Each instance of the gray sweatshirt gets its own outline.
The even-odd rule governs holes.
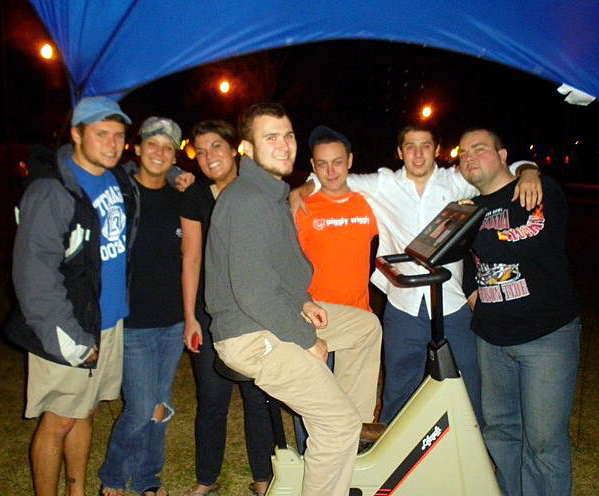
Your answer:
[[[251,159],[242,157],[239,178],[232,182],[219,197],[213,212],[207,241],[206,256],[206,296],[207,310],[212,316],[211,330],[215,342],[260,330],[269,330],[283,341],[296,343],[306,349],[314,345],[316,341],[315,328],[301,316],[302,306],[312,299],[307,291],[314,271],[299,246],[289,207],[286,201],[289,190],[288,185],[260,167]]]

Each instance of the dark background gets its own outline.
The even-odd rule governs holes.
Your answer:
[[[141,121],[149,115],[162,115],[174,118],[186,132],[198,120],[209,117],[225,118],[235,124],[237,114],[251,103],[268,100],[281,102],[287,107],[297,132],[300,153],[296,168],[307,169],[307,135],[314,126],[324,123],[343,131],[353,141],[356,170],[369,171],[383,165],[394,167],[399,165],[395,152],[397,131],[406,121],[417,119],[422,104],[431,104],[435,112],[430,119],[442,135],[443,157],[456,145],[461,130],[474,124],[495,128],[504,138],[512,159],[535,158],[551,174],[561,179],[599,183],[599,103],[584,107],[568,105],[556,90],[557,84],[495,63],[445,51],[413,45],[379,41],[345,40],[282,48],[221,61],[174,74],[137,89],[121,100],[122,107],[134,120],[133,133]],[[40,142],[53,146],[68,138],[68,116],[70,105],[68,75],[59,57],[44,61],[39,54],[41,43],[51,40],[30,4],[23,0],[3,0],[1,9],[2,19],[1,87],[2,109],[1,142],[20,149],[11,164],[2,163],[2,167],[15,168],[15,159],[27,149],[20,146]],[[225,96],[218,91],[218,82],[225,78],[231,82],[231,91]]]

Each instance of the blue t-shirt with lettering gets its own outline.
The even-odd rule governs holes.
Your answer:
[[[117,321],[127,316],[129,312],[127,298],[127,284],[126,280],[127,256],[126,250],[127,244],[126,214],[124,201],[118,183],[110,170],[99,176],[92,175],[77,165],[71,158],[69,163],[80,185],[90,199],[99,217],[101,229],[100,243],[101,269],[101,283],[100,306],[102,322],[102,329],[113,328]]]

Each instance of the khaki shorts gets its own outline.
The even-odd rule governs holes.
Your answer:
[[[97,368],[93,369],[86,369],[59,364],[49,361],[31,353],[28,354],[29,366],[28,373],[27,402],[25,417],[32,418],[40,416],[43,412],[48,411],[63,417],[84,419],[89,417],[101,400],[112,400],[118,398],[121,386],[123,365],[123,321],[119,320],[114,328],[105,329],[101,333],[100,351]]]

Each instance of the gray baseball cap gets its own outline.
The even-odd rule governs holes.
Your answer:
[[[127,124],[131,124],[131,120],[121,109],[117,102],[105,96],[96,96],[92,97],[85,97],[78,102],[73,111],[71,122],[71,126],[74,127],[80,124],[90,124],[94,122],[100,121],[112,115],[118,115],[122,117]]]
[[[176,149],[180,148],[182,132],[178,124],[172,120],[164,117],[151,116],[144,121],[141,126],[139,131],[142,141],[152,136],[161,134],[167,136],[174,144]]]

